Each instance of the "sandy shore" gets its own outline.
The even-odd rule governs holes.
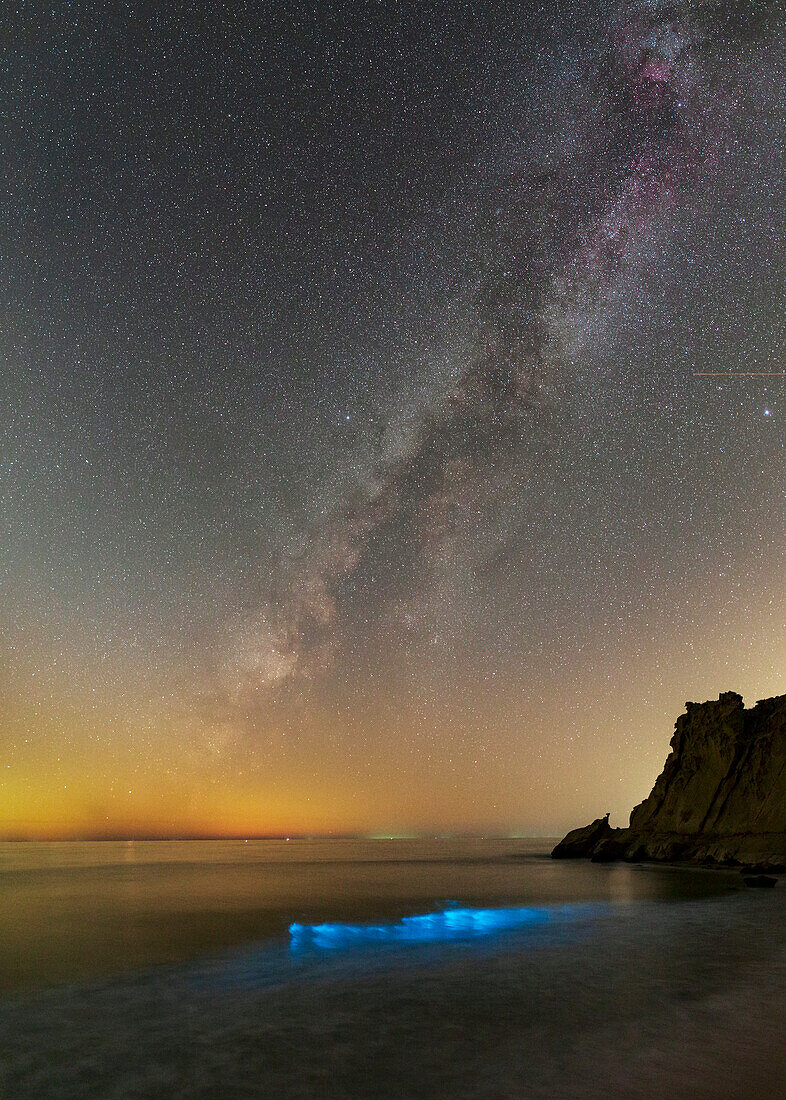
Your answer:
[[[461,945],[387,955],[347,953],[290,966],[283,949],[241,952],[190,967],[161,968],[127,979],[67,987],[0,1001],[0,1095],[6,1100],[175,1097],[633,1097],[748,1098],[786,1095],[786,886],[770,891],[739,891],[722,898],[589,907],[524,935],[480,947]]]

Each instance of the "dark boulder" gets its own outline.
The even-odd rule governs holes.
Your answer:
[[[611,829],[609,835],[600,839],[596,844],[590,856],[592,862],[612,862],[620,859],[627,858],[628,851],[624,835],[626,830]]]
[[[611,837],[614,831],[609,825],[609,813],[605,817],[597,819],[588,826],[571,831],[552,851],[552,858],[587,858],[593,855],[599,843]]]

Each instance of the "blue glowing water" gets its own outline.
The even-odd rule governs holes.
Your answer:
[[[328,950],[344,949],[375,944],[410,944],[473,940],[519,929],[548,919],[548,909],[534,907],[478,908],[452,906],[442,910],[405,917],[395,922],[370,924],[331,923],[309,924],[292,923],[289,928],[291,950],[296,953],[307,949]]]

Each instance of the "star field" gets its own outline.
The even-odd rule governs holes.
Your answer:
[[[782,9],[768,1],[567,3],[521,4],[24,4],[11,14],[5,48],[0,339],[0,834],[7,836],[168,835],[415,831],[560,832],[597,811],[620,815],[650,789],[683,702],[737,689],[751,702],[784,689],[786,500],[783,219],[784,61]]]

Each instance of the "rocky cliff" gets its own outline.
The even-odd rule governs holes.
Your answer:
[[[556,858],[591,858],[595,860],[682,860],[729,865],[757,865],[774,868],[786,866],[786,695],[762,701],[747,711],[739,694],[726,691],[715,701],[686,704],[686,712],[677,719],[669,757],[649,796],[632,811],[627,829],[611,829],[607,816],[567,835],[551,854]]]

